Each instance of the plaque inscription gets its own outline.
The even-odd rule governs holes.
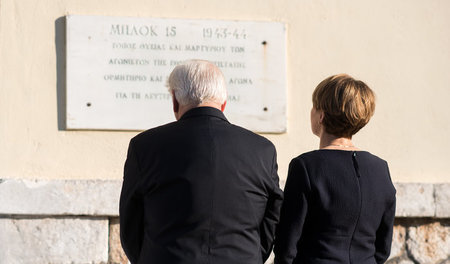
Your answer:
[[[230,121],[256,132],[265,132],[278,133],[286,131],[286,40],[286,32],[284,24],[273,22],[254,22],[234,21],[115,17],[77,16],[72,15],[67,17],[67,59],[67,129],[142,130],[175,121],[171,108],[171,98],[166,87],[167,77],[175,66],[187,59],[203,59],[211,61],[223,71],[227,84],[228,96],[225,114]]]

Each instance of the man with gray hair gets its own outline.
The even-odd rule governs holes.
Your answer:
[[[272,143],[264,138],[240,127],[230,124],[223,114],[226,104],[226,91],[224,78],[220,70],[210,62],[198,60],[190,60],[176,67],[170,75],[168,82],[169,90],[172,96],[173,110],[177,121],[142,132],[130,141],[124,172],[124,179],[120,201],[120,229],[122,246],[131,263],[172,264],[262,264],[268,257],[273,246],[275,228],[278,223],[283,194],[279,187],[277,172],[276,152]]]

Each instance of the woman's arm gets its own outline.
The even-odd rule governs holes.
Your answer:
[[[377,230],[376,237],[375,245],[376,249],[375,256],[377,263],[383,263],[386,261],[390,254],[392,239],[393,231],[393,227],[395,215],[396,201],[394,196],[394,200],[391,203],[387,208],[383,215],[380,225]]]
[[[308,209],[308,200],[310,189],[310,184],[306,169],[301,158],[291,160],[287,180],[284,191],[284,200],[281,211],[280,222],[276,233],[274,253],[275,253],[275,264],[291,264],[297,255],[297,244],[301,237]]]

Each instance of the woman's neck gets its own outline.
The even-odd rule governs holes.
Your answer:
[[[355,147],[351,139],[351,138],[342,137],[338,137],[324,132],[320,135],[320,143],[319,148],[322,149],[326,149],[347,150],[360,150],[356,147]]]

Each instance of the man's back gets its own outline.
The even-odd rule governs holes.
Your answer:
[[[274,230],[278,219],[282,198],[282,193],[278,186],[275,148],[269,141],[253,133],[229,123],[218,108],[200,107],[189,110],[179,121],[141,133],[131,141],[125,169],[125,179],[121,200],[121,230],[124,247],[137,258],[131,262],[165,264],[197,264],[204,263],[221,264],[240,263],[251,264],[262,263],[270,251],[273,241]],[[142,235],[137,230],[138,226],[142,227]]]

